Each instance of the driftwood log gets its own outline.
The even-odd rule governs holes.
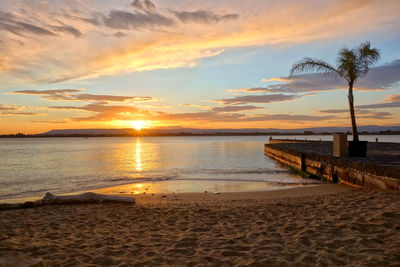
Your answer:
[[[29,208],[41,206],[46,205],[58,205],[71,204],[94,203],[102,203],[106,202],[123,203],[135,203],[135,199],[133,197],[129,197],[113,195],[108,195],[98,194],[91,192],[74,195],[57,196],[52,194],[48,192],[42,199],[32,202],[30,201],[22,203],[10,204],[6,203],[4,204],[0,204],[0,210],[10,209]]]

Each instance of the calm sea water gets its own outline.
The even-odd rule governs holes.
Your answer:
[[[45,192],[66,193],[82,191],[128,184],[132,185],[124,193],[159,192],[243,191],[264,190],[282,188],[282,186],[316,183],[319,181],[306,179],[293,175],[263,154],[263,145],[269,138],[265,136],[247,136],[225,137],[138,137],[102,138],[38,138],[0,139],[0,201],[11,199],[42,196]],[[381,136],[379,141],[400,141],[399,136]],[[296,138],[326,139],[326,136],[300,136]],[[368,137],[372,140],[376,137]]]

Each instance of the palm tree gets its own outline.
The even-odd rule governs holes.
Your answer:
[[[352,49],[345,47],[339,51],[337,61],[337,68],[334,67],[323,60],[306,57],[295,63],[290,70],[290,76],[309,71],[315,71],[326,74],[340,77],[346,80],[348,84],[348,97],[352,127],[353,141],[359,141],[356,123],[354,107],[353,87],[357,79],[367,74],[370,66],[378,61],[380,57],[380,53],[378,49],[370,47],[370,42],[367,41]]]

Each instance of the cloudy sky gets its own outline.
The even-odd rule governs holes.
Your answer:
[[[293,78],[287,76],[293,63],[305,56],[321,58],[335,65],[337,51],[345,46],[352,48],[367,40],[381,52],[381,59],[362,80],[357,81],[355,95],[358,125],[400,125],[400,0],[333,0],[329,1],[263,0],[178,1],[174,0],[51,0],[1,0],[0,5],[0,133],[38,133],[54,129],[81,128],[130,128],[136,121],[144,121],[148,127],[174,126],[204,128],[298,128],[328,126],[349,126],[346,85],[340,80],[309,73]]]

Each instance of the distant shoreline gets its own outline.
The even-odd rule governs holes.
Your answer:
[[[338,132],[308,133],[293,133],[271,132],[261,132],[239,133],[234,132],[226,133],[188,133],[184,132],[180,133],[164,133],[160,134],[148,133],[143,133],[139,132],[132,134],[54,134],[50,135],[44,134],[12,134],[0,135],[0,138],[34,138],[69,137],[164,137],[197,136],[300,136],[306,136],[321,135],[326,136],[334,134]],[[400,131],[385,131],[383,132],[361,132],[360,135],[400,135]],[[347,133],[350,135],[352,133]]]

